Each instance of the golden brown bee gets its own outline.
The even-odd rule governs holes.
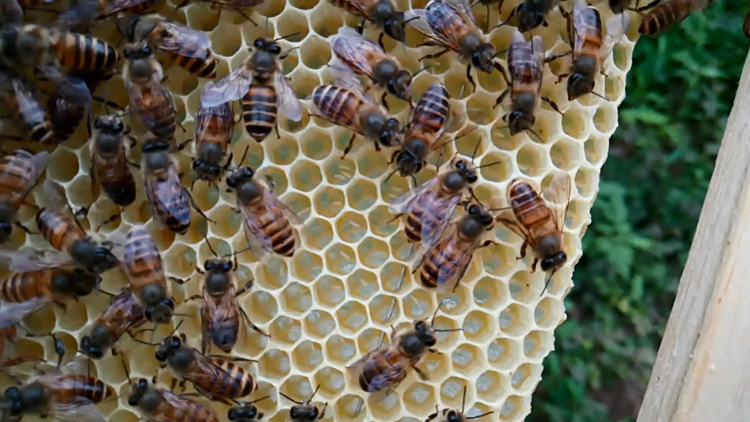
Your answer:
[[[312,101],[311,114],[322,118],[336,125],[344,127],[353,132],[348,144],[343,153],[342,159],[347,155],[353,146],[354,140],[357,134],[373,142],[377,151],[381,150],[381,146],[390,147],[401,143],[400,124],[397,119],[388,117],[382,107],[378,106],[372,98],[366,93],[354,74],[344,79],[338,79],[335,85],[324,85],[316,87],[312,94]]]
[[[223,172],[227,170],[231,164],[232,154],[226,159],[226,163],[222,163],[226,156],[234,131],[235,122],[233,108],[229,103],[224,103],[217,106],[209,107],[200,104],[197,113],[197,119],[193,155],[192,169],[196,172],[198,179],[212,183],[220,179]],[[210,82],[206,84],[207,90],[214,83]]]
[[[446,408],[441,411],[438,410],[436,405],[436,412],[430,415],[425,422],[463,422],[480,418],[495,413],[492,411],[470,417],[465,416],[466,385],[463,392],[462,407],[461,411]]]
[[[164,84],[165,79],[162,66],[154,57],[153,48],[144,42],[125,45],[123,54],[127,61],[122,72],[130,99],[130,108],[135,111],[147,129],[160,139],[171,140],[174,135],[176,123],[176,113],[171,93]]]
[[[440,52],[423,57],[426,58],[437,58],[449,51],[457,52],[461,59],[467,62],[467,78],[474,88],[476,87],[470,72],[472,65],[487,73],[491,73],[493,69],[500,69],[500,64],[494,61],[497,51],[491,43],[485,41],[483,33],[477,26],[468,0],[433,0],[428,4],[426,9],[413,9],[406,11],[406,18],[410,25],[430,39],[429,45],[436,45],[444,48]]]
[[[146,322],[144,311],[131,291],[126,289],[116,296],[109,306],[95,321],[89,333],[82,338],[79,347],[82,353],[94,359],[101,359],[108,349],[112,349],[114,356],[115,352],[114,346],[121,336],[127,332],[132,338],[137,334],[130,331],[140,326]]]
[[[318,385],[312,394],[310,398],[302,402],[293,399],[282,392],[278,393],[297,405],[292,406],[289,412],[289,416],[292,422],[314,422],[312,421],[323,419],[325,415],[328,403],[326,403],[321,407],[310,404],[320,387],[320,385]]]
[[[91,293],[97,285],[98,280],[97,276],[80,268],[72,267],[59,267],[25,272],[15,272],[0,284],[0,297],[4,302],[16,303],[26,301],[38,297],[44,297],[52,301],[58,302],[64,307],[63,300],[85,296]]]
[[[123,266],[127,273],[133,294],[137,298],[144,310],[144,315],[147,320],[157,323],[166,323],[171,319],[174,308],[174,303],[171,299],[160,253],[153,238],[145,228],[138,227],[130,230],[127,236],[124,248]]]
[[[49,159],[49,153],[41,152],[34,154],[24,150],[17,150],[0,159],[0,243],[7,241],[16,222],[16,213],[26,197],[36,184],[46,169]]]
[[[10,357],[12,346],[18,336],[18,328],[14,325],[3,328],[0,328],[0,368],[6,368],[30,362],[39,362],[38,358],[31,356],[16,356]]]
[[[353,72],[357,74],[366,76],[370,81],[381,89],[385,89],[381,101],[385,106],[385,95],[389,93],[402,100],[411,102],[411,88],[412,76],[408,70],[403,69],[398,60],[386,52],[379,46],[372,42],[352,28],[347,26],[342,26],[336,35],[330,39],[331,48],[337,59],[331,67],[332,71],[341,72]]]
[[[236,191],[237,207],[242,215],[246,238],[255,255],[260,259],[267,253],[272,252],[288,257],[293,256],[295,249],[295,237],[292,225],[301,223],[294,212],[285,205],[275,196],[271,187],[263,185],[254,179],[254,170],[249,167],[240,167],[227,178],[226,182],[229,188]]]
[[[511,11],[508,20],[499,24],[498,27],[503,25],[512,20],[516,21],[518,30],[522,32],[528,32],[542,25],[547,26],[545,17],[559,4],[559,0],[525,0]],[[500,1],[500,6],[503,4]]]
[[[362,33],[366,21],[370,22],[382,29],[385,34],[397,41],[404,42],[405,38],[405,14],[397,9],[394,0],[328,0],[334,5],[341,8],[361,18],[357,32]],[[379,41],[382,47],[382,32]]]
[[[639,29],[639,33],[646,35],[653,35],[666,30],[678,24],[692,14],[702,10],[715,0],[656,0],[648,5],[640,8],[637,10],[642,11],[650,9],[641,22]]]
[[[481,243],[482,234],[491,230],[494,226],[495,219],[488,209],[480,205],[466,203],[466,209],[467,213],[452,224],[436,242],[427,250],[421,261],[420,281],[423,286],[429,288],[437,288],[441,291],[454,291],[469,266],[475,251],[479,248],[495,244],[491,239]]]
[[[216,61],[211,49],[211,41],[205,33],[181,24],[169,21],[156,14],[142,16],[134,15],[120,22],[125,24],[125,36],[130,42],[135,43],[143,40],[155,49],[163,52],[180,66],[196,76],[206,78],[214,78],[216,74]]]
[[[131,393],[128,398],[128,404],[139,409],[142,413],[145,419],[151,422],[172,422],[179,421],[202,422],[220,422],[220,420],[213,410],[209,407],[180,395],[178,395],[166,390],[150,387],[147,379],[139,379],[133,387]]]
[[[42,66],[41,69],[47,78],[52,82],[54,89],[48,99],[47,108],[51,117],[52,128],[57,142],[63,142],[70,138],[86,116],[91,106],[92,97],[88,87],[82,79],[63,75],[55,66]]]
[[[95,118],[93,126],[93,138],[91,144],[91,167],[89,173],[91,179],[92,197],[98,198],[98,187],[102,188],[109,199],[116,204],[122,207],[128,206],[135,200],[136,194],[135,180],[130,168],[127,156],[128,148],[125,141],[128,131],[123,123],[122,117],[117,115],[106,115]]]
[[[156,351],[155,356],[157,360],[169,366],[174,373],[185,381],[191,382],[200,394],[214,401],[230,404],[230,400],[236,399],[247,396],[259,388],[252,374],[244,368],[228,360],[215,357],[209,357],[186,345],[186,338],[184,334],[180,337],[172,336],[164,339]]]
[[[3,91],[0,95],[6,109],[10,111],[10,116],[12,120],[21,126],[26,136],[34,141],[44,143],[52,143],[54,138],[54,134],[49,115],[44,108],[31,86],[21,79],[4,71],[0,71],[0,89]]]
[[[262,37],[256,39],[254,43],[254,52],[246,62],[217,83],[207,88],[201,98],[201,106],[206,107],[214,107],[229,102],[241,99],[242,113],[246,129],[249,135],[259,142],[263,141],[275,127],[278,135],[277,121],[277,109],[290,120],[299,121],[302,117],[302,105],[290,85],[287,79],[280,71],[279,61],[284,59],[290,52],[282,52],[277,40],[268,40]]]
[[[20,387],[11,387],[5,390],[3,397],[3,420],[19,420],[23,415],[36,414],[65,421],[98,422],[106,420],[104,416],[94,405],[101,402],[105,399],[115,396],[114,389],[93,376],[89,376],[89,363],[84,359],[78,359],[74,360],[49,374],[43,375]]]
[[[533,187],[521,180],[515,179],[508,185],[507,198],[512,210],[512,216],[507,217],[502,215],[498,218],[504,225],[524,239],[519,259],[525,257],[527,247],[531,247],[535,256],[531,271],[535,271],[537,262],[541,260],[541,270],[550,273],[550,277],[566,263],[567,256],[563,249],[562,232],[570,196],[570,177],[563,173],[556,173],[545,193],[561,208],[551,209]]]

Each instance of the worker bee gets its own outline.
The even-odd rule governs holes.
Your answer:
[[[570,177],[563,173],[556,173],[545,193],[559,208],[551,209],[533,187],[526,182],[515,178],[508,186],[507,196],[512,212],[511,216],[502,216],[498,218],[504,225],[524,239],[519,260],[526,256],[526,247],[531,247],[535,256],[532,266],[532,272],[536,270],[537,263],[541,260],[541,270],[550,273],[549,281],[554,273],[564,265],[567,260],[567,256],[563,249],[562,233],[570,197]]]
[[[496,99],[495,108],[499,105],[510,92],[512,112],[503,116],[503,120],[507,122],[511,137],[524,130],[531,131],[537,138],[542,139],[534,130],[535,114],[540,99],[548,103],[556,111],[562,114],[557,105],[547,97],[541,95],[542,80],[544,61],[544,44],[542,38],[538,35],[533,37],[532,41],[528,42],[517,28],[513,33],[511,44],[508,55],[508,64],[510,72],[510,80],[505,81],[509,87]]]
[[[356,16],[360,17],[360,23],[357,32],[362,33],[366,20],[381,28],[383,32],[393,39],[400,42],[404,42],[406,30],[405,29],[406,20],[403,12],[397,10],[394,0],[329,0],[331,4],[343,9]],[[382,40],[383,36],[382,32],[379,38],[379,43],[382,47]]]
[[[639,29],[639,33],[646,35],[653,35],[664,31],[678,24],[693,13],[703,10],[704,8],[713,3],[714,0],[655,0],[651,3],[638,9],[638,11],[649,10],[641,22]]]
[[[15,303],[27,301],[37,297],[43,297],[55,302],[65,308],[63,301],[69,298],[76,298],[85,296],[91,293],[97,285],[98,277],[94,274],[90,273],[83,269],[70,266],[23,272],[15,272],[3,281],[0,285],[0,297],[4,302]]]
[[[446,408],[441,411],[436,408],[436,412],[430,415],[425,422],[463,422],[480,418],[494,413],[494,411],[490,411],[482,414],[470,417],[465,416],[465,408],[467,387],[464,386],[461,411]]]
[[[334,37],[330,41],[331,48],[337,59],[331,69],[336,71],[353,72],[360,75],[364,75],[380,88],[387,90],[383,93],[381,101],[386,107],[385,98],[387,93],[405,101],[411,102],[411,89],[412,75],[400,65],[396,58],[387,53],[380,47],[372,42],[352,28],[347,26],[342,26]]]
[[[278,393],[297,405],[291,407],[289,414],[289,416],[292,422],[311,422],[322,419],[324,418],[328,403],[326,403],[321,407],[311,404],[312,400],[316,394],[320,387],[320,385],[318,385],[312,394],[310,398],[302,402],[293,399],[282,392]]]
[[[205,33],[181,24],[169,21],[156,14],[142,16],[134,15],[124,20],[126,37],[130,42],[135,43],[144,40],[152,47],[163,52],[180,66],[192,74],[205,78],[214,78],[216,74],[216,60],[211,50],[211,40]]]
[[[63,142],[70,138],[87,114],[91,106],[92,100],[91,92],[85,82],[81,79],[63,75],[55,66],[41,66],[40,68],[54,88],[47,101],[47,108],[50,114],[53,133],[57,142]]]
[[[483,34],[476,24],[468,0],[432,0],[425,9],[414,9],[406,11],[406,17],[410,25],[430,39],[427,45],[437,45],[444,49],[439,52],[422,58],[437,58],[449,51],[454,51],[464,60],[468,62],[466,74],[469,81],[475,89],[476,87],[470,72],[472,65],[487,73],[491,73],[493,69],[500,69],[500,64],[494,61],[497,51],[491,43],[486,42]]]
[[[41,152],[34,154],[24,150],[17,150],[0,159],[0,243],[7,241],[15,225],[22,227],[16,220],[17,211],[44,172],[49,161],[49,153]]]
[[[279,61],[284,59],[291,51],[283,52],[276,40],[268,40],[262,37],[256,39],[254,43],[254,52],[246,62],[217,83],[207,88],[200,100],[203,107],[214,107],[229,102],[241,99],[242,113],[246,129],[249,135],[259,142],[263,141],[275,127],[278,135],[277,121],[277,107],[289,120],[298,121],[302,119],[302,105],[290,85],[287,79],[280,71]]]
[[[295,237],[292,225],[301,224],[298,216],[275,196],[271,182],[267,187],[254,179],[255,172],[249,167],[240,167],[227,178],[226,182],[228,187],[236,191],[237,207],[242,215],[246,238],[255,255],[260,259],[267,253],[272,252],[288,257],[293,256],[295,249]]]
[[[44,108],[33,89],[25,81],[6,71],[0,71],[0,87],[3,91],[0,95],[3,101],[5,108],[10,111],[10,116],[15,123],[21,126],[26,136],[34,141],[44,143],[52,143],[54,138],[54,134],[49,115]]]
[[[50,303],[50,298],[43,296],[36,296],[23,301],[5,303],[0,309],[0,368],[18,365],[29,362],[40,361],[36,358],[31,356],[22,356],[10,357],[11,346],[19,334],[19,325],[23,319]],[[60,340],[52,333],[41,336],[37,336],[27,333],[25,337],[43,337],[50,336],[54,341],[54,347],[58,355],[58,367],[60,364],[66,351],[64,346]],[[2,409],[2,404],[0,404],[0,409]],[[5,421],[7,419],[3,418],[1,420]]]
[[[498,27],[503,25],[510,21],[515,19],[517,23],[517,28],[522,32],[528,32],[542,25],[547,27],[546,16],[559,4],[559,0],[525,0],[511,11],[508,20],[499,24]]]
[[[103,357],[107,349],[111,348],[115,356],[114,345],[125,332],[134,338],[137,333],[132,333],[130,329],[135,329],[146,322],[143,309],[130,289],[126,289],[117,295],[107,309],[95,320],[89,333],[81,339],[80,348],[82,353],[94,359],[99,359]]]
[[[91,365],[84,359],[78,358],[50,373],[43,375],[20,387],[16,386],[7,388],[4,392],[2,402],[2,421],[9,421],[18,420],[23,416],[29,414],[38,414],[44,417],[49,417],[64,421],[98,422],[106,420],[104,416],[94,405],[101,402],[105,399],[115,396],[114,389],[97,378],[88,375]]]
[[[146,379],[140,378],[134,385],[128,398],[128,404],[133,407],[137,407],[142,412],[145,419],[151,422],[171,422],[180,421],[203,422],[220,422],[219,418],[211,408],[182,396],[166,390],[150,387]]]
[[[92,198],[99,198],[98,187],[102,188],[109,199],[120,207],[128,206],[135,200],[136,194],[135,179],[130,169],[130,165],[127,157],[128,149],[125,139],[129,131],[124,124],[121,116],[109,114],[95,118],[93,125],[93,138],[91,144],[91,167],[89,173],[91,179]]]
[[[254,404],[269,397],[268,395],[259,399],[257,399],[251,402],[247,402],[233,407],[228,411],[228,420],[235,422],[258,422],[263,419],[264,415]]]
[[[145,228],[137,227],[129,231],[124,248],[123,266],[127,273],[133,293],[137,298],[144,310],[144,315],[147,320],[158,323],[166,323],[171,319],[174,308],[174,302],[169,296],[167,280],[165,275],[161,256],[153,238]]]
[[[152,47],[144,42],[126,45],[123,53],[127,61],[123,70],[123,74],[130,100],[130,108],[135,111],[147,129],[158,138],[169,140],[173,138],[176,124],[176,112],[171,94],[164,84],[165,79],[162,66],[156,61]]]
[[[376,150],[380,152],[381,146],[390,147],[401,143],[400,124],[397,119],[388,117],[382,107],[378,106],[375,102],[364,90],[356,76],[352,74],[344,79],[336,79],[336,85],[325,85],[316,87],[313,91],[311,113],[336,125],[344,127],[353,132],[343,153],[342,160],[352,148],[355,137],[358,134],[373,142]]]
[[[226,159],[226,163],[222,164],[221,161],[226,157],[233,133],[235,124],[233,107],[227,102],[216,106],[207,107],[200,103],[198,108],[192,167],[199,179],[212,183],[220,179],[223,172],[228,169],[232,161],[232,154]],[[211,88],[213,81],[206,84],[207,89]]]

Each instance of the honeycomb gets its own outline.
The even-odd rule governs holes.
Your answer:
[[[569,259],[544,292],[545,274],[530,272],[531,257],[516,261],[522,240],[498,223],[492,234],[500,244],[477,251],[470,267],[455,292],[439,293],[423,289],[413,276],[402,221],[393,221],[387,204],[410,188],[411,180],[395,176],[386,182],[391,151],[375,152],[371,144],[358,137],[349,156],[340,158],[351,132],[305,114],[301,123],[280,118],[279,139],[273,134],[260,144],[250,138],[239,123],[231,145],[236,167],[247,145],[250,151],[245,163],[274,181],[276,194],[304,220],[296,231],[301,244],[292,259],[273,256],[261,263],[248,250],[239,254],[239,287],[254,277],[254,286],[238,300],[254,323],[270,335],[268,339],[251,330],[241,337],[232,355],[256,361],[245,364],[255,376],[260,388],[248,400],[270,395],[256,404],[270,422],[287,420],[291,404],[280,392],[303,402],[320,385],[314,403],[329,403],[325,421],[422,421],[438,407],[461,408],[463,388],[467,387],[466,416],[495,411],[483,420],[519,422],[530,412],[533,391],[541,379],[543,360],[553,348],[554,329],[565,320],[564,298],[571,288],[574,265],[581,256],[581,239],[587,229],[609,140],[617,125],[617,108],[625,96],[625,82],[637,33],[634,24],[604,63],[607,76],[598,76],[595,89],[611,101],[588,95],[569,103],[564,82],[557,84],[557,75],[567,72],[568,57],[545,66],[542,93],[562,107],[564,117],[543,104],[537,112],[536,130],[543,140],[523,132],[511,138],[501,119],[508,105],[492,109],[496,99],[506,87],[501,75],[472,72],[478,87],[458,98],[466,83],[465,70],[451,53],[427,62],[432,66],[413,80],[415,99],[437,80],[445,84],[453,99],[453,109],[464,125],[478,126],[469,135],[448,144],[444,156],[470,156],[478,142],[475,163],[501,163],[481,170],[475,192],[483,202],[503,206],[506,186],[516,176],[545,187],[556,170],[571,175],[573,188],[564,231],[564,243]],[[157,10],[165,16],[209,33],[218,61],[219,79],[246,60],[255,37],[296,34],[280,42],[283,49],[295,49],[282,65],[300,99],[308,96],[320,84],[331,83],[329,38],[343,25],[355,26],[358,20],[323,0],[268,0],[252,13],[257,26],[233,12],[218,14],[206,3],[196,2],[176,11],[173,3],[165,3]],[[156,331],[154,339],[165,337],[179,320],[190,346],[200,348],[199,302],[184,299],[201,292],[202,278],[195,268],[212,256],[204,237],[220,255],[247,248],[233,194],[199,181],[191,191],[196,203],[216,225],[195,215],[188,233],[178,236],[159,228],[150,218],[142,189],[119,219],[100,228],[99,236],[124,235],[133,226],[146,225],[162,253],[167,276],[190,281],[170,286],[180,315]],[[438,334],[440,354],[429,354],[421,365],[430,378],[423,382],[412,372],[391,395],[366,394],[348,379],[346,367],[390,337],[391,327],[406,328],[416,319],[430,318],[441,300],[443,304],[434,324],[439,328],[464,330]],[[46,177],[64,187],[73,208],[91,207],[82,223],[93,231],[120,209],[103,196],[93,199],[89,186],[90,154],[84,124],[72,139],[53,150]],[[26,319],[25,325],[33,334],[55,332],[71,352],[109,302],[106,296],[93,294],[62,309],[51,305]],[[178,144],[193,136],[199,100],[205,81],[190,75],[169,60],[163,62],[183,130],[177,129]],[[119,356],[108,355],[95,363],[100,379],[115,387],[120,399],[100,406],[111,421],[134,422],[142,415],[125,400],[130,389]],[[116,345],[126,355],[132,376],[151,378],[158,370],[153,347],[135,342],[126,335]],[[417,58],[436,51],[434,47],[413,48],[425,39],[410,27],[405,46],[385,38],[385,47],[412,73],[423,67]],[[533,32],[543,38],[548,55],[567,51],[566,21],[557,12],[547,18],[549,25]],[[56,358],[50,338],[20,338],[15,351],[52,361]],[[12,247],[49,249],[43,237],[15,230]],[[118,74],[105,86],[110,102],[128,104],[122,79]],[[129,283],[122,271],[106,272],[101,288],[114,293]],[[509,45],[513,28],[505,25],[492,31],[488,38],[500,51]],[[190,147],[176,153],[186,187],[192,183]],[[473,7],[479,26],[500,21],[496,7]],[[389,97],[390,112],[404,124],[410,115],[407,103]],[[113,25],[105,24],[93,31],[115,45],[120,40]],[[32,207],[22,207],[20,221],[35,229]],[[400,9],[425,7],[426,0],[397,0]],[[436,174],[433,165],[416,176],[420,184]],[[168,370],[159,370],[160,385],[167,389],[171,380]],[[518,1],[505,1],[501,15],[506,18]],[[380,33],[368,24],[364,35],[375,41]],[[598,6],[604,23],[611,13],[602,1]],[[19,146],[39,150],[41,146],[8,142],[8,150]],[[141,148],[132,148],[129,158],[138,163]],[[228,407],[212,403],[223,420]],[[41,189],[35,189],[31,202],[41,199]],[[145,140],[142,130],[136,127],[136,139]],[[94,104],[94,113],[103,114],[102,105]],[[138,186],[142,186],[140,171],[135,171]],[[96,93],[104,97],[104,85]]]

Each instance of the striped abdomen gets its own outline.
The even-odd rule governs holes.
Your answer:
[[[639,27],[639,33],[647,35],[651,35],[670,28],[679,23],[686,18],[692,13],[705,7],[710,2],[706,1],[686,0],[665,0],[653,7],[647,14],[642,21]]]
[[[588,7],[579,12],[579,16],[575,19],[583,19],[579,27],[574,28],[576,41],[573,54],[574,60],[582,56],[588,56],[595,57],[597,61],[599,56],[603,40],[602,35],[602,25],[599,12],[594,7]]]
[[[410,242],[416,242],[422,241],[422,232],[423,226],[436,227],[443,223],[435,218],[434,208],[442,195],[433,191],[427,191],[414,199],[415,203],[409,208],[413,209],[407,215],[405,226],[405,233]]]
[[[469,246],[464,244],[470,240],[463,239],[457,229],[452,236],[444,238],[430,249],[424,259],[420,273],[420,280],[423,286],[429,288],[435,288],[440,287],[440,283],[448,280],[457,275],[462,268],[457,262],[463,254],[462,251]],[[441,277],[441,270],[444,272]]]
[[[20,205],[23,199],[23,195],[29,190],[31,184],[35,182],[34,177],[37,170],[32,160],[33,154],[24,150],[16,150],[3,158],[0,162],[0,198],[8,198],[13,206],[16,210]]]
[[[158,92],[153,90],[149,87],[142,87],[142,99],[136,102],[136,108],[147,129],[160,139],[172,140],[176,126],[176,115],[171,94],[164,86],[157,86]]]
[[[361,372],[358,378],[359,384],[363,391],[368,392],[374,392],[398,385],[407,375],[407,369],[410,369],[404,364],[409,361],[403,357],[395,347],[388,347],[380,352],[373,353],[370,357],[364,364]],[[387,372],[391,374],[387,383],[375,384],[371,382],[378,376]]]
[[[529,92],[537,96],[541,88],[542,76],[542,71],[543,67],[538,53],[527,47],[526,43],[518,43],[511,46],[508,59],[509,70],[512,78],[511,95],[511,99],[516,98],[520,93]]]
[[[181,67],[196,76],[204,78],[215,78],[216,74],[216,61],[210,49],[206,49],[204,57],[192,57],[189,55],[183,55],[178,53],[168,52],[166,54]]]
[[[52,399],[59,404],[71,404],[80,403],[80,399],[83,398],[95,403],[99,403],[106,398],[116,395],[114,389],[97,378],[84,375],[66,374],[58,377],[52,382],[45,384],[49,392]]]
[[[128,163],[124,144],[121,144],[120,148],[116,154],[112,157],[105,157],[96,151],[92,158],[96,175],[96,180],[101,186],[107,197],[119,206],[124,207],[130,204],[135,200],[136,194],[135,180]]]
[[[77,33],[68,32],[61,35],[56,44],[56,55],[60,63],[64,66],[76,69],[92,71],[104,71],[112,69],[117,63],[119,59],[117,51],[110,45],[103,41],[91,36]]]
[[[136,228],[129,233],[124,248],[124,255],[123,262],[128,273],[133,293],[140,298],[140,292],[144,287],[155,283],[163,286],[164,295],[166,296],[167,284],[164,274],[162,259],[158,249],[151,235],[144,228]],[[145,303],[149,305],[152,303]]]
[[[114,344],[122,335],[126,331],[131,328],[138,327],[146,322],[143,308],[136,302],[136,298],[130,290],[126,289],[121,292],[113,301],[110,305],[96,320],[92,330],[99,326],[105,327],[109,333],[110,341]],[[111,344],[99,345],[103,348],[111,346]]]
[[[60,251],[69,251],[74,243],[87,237],[85,233],[71,217],[66,216],[48,208],[43,208],[36,214],[36,222],[39,230],[45,239],[49,242],[51,246]]]
[[[24,84],[23,88],[17,87],[15,88],[25,90],[21,92],[16,91],[16,95],[9,95],[7,98],[7,108],[11,110],[11,115],[16,122],[22,124],[24,130],[33,141],[45,143],[51,142],[54,136],[52,124],[47,113],[42,104],[38,101],[33,93]],[[18,95],[23,95],[23,101],[19,101]]]
[[[258,386],[251,373],[244,368],[228,360],[200,357],[197,359],[211,359],[209,365],[213,366],[217,369],[209,373],[203,372],[198,369],[187,377],[196,387],[214,398],[239,398],[244,397],[256,390]],[[197,369],[200,367],[197,363],[193,363]]]
[[[48,103],[48,108],[51,114],[51,122],[54,135],[57,141],[62,142],[70,138],[78,127],[80,123],[84,119],[87,108],[74,103],[63,97],[59,96],[50,96]]]
[[[513,181],[508,189],[508,197],[511,207],[518,222],[528,230],[530,231],[541,227],[550,221],[554,221],[554,216],[543,200],[539,195],[528,183],[521,181]]]
[[[411,124],[417,124],[430,129],[434,132],[439,132],[443,127],[450,113],[449,95],[445,87],[440,84],[434,84],[423,95],[416,106]]]
[[[217,347],[226,353],[230,353],[237,341],[240,327],[240,318],[239,311],[236,305],[228,302],[234,302],[234,295],[235,291],[232,287],[231,289],[219,297],[212,297],[205,289],[203,297],[204,301],[203,318],[207,326],[207,333],[210,338]],[[204,341],[204,345],[208,346],[208,342]]]
[[[190,203],[176,171],[173,168],[169,170],[170,174],[164,179],[159,173],[152,176],[147,176],[147,198],[155,219],[165,226],[171,231],[178,234],[185,234],[191,224],[192,214]]]
[[[142,411],[148,415],[150,420],[188,422],[221,422],[212,409],[200,403],[191,400],[185,397],[174,394],[168,391],[157,390],[162,395],[162,399],[157,409],[153,411],[147,411],[141,407]],[[172,395],[168,401],[164,396],[166,395]]]
[[[255,84],[251,84],[247,94],[241,99],[242,114],[246,129],[249,135],[259,142],[265,139],[271,132],[276,125],[277,113],[277,96],[275,88],[271,85]]]
[[[337,125],[347,127],[351,127],[355,121],[361,102],[357,94],[340,87],[330,85],[320,86],[315,88],[312,95],[314,104],[326,119]]]
[[[23,302],[38,297],[48,297],[53,295],[51,284],[52,277],[58,273],[66,272],[66,270],[59,268],[50,268],[37,271],[15,273],[3,281],[0,287],[0,296],[4,302]]]
[[[288,217],[284,214],[282,209],[276,207],[270,208],[265,206],[263,197],[262,197],[245,206],[253,210],[258,225],[262,232],[270,238],[272,251],[280,255],[288,257],[292,257],[295,250],[295,239],[293,229]]]

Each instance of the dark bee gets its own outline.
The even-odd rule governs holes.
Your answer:
[[[235,122],[233,109],[228,102],[217,106],[207,107],[201,104],[198,110],[193,155],[193,162],[192,166],[197,175],[198,179],[212,183],[220,179],[223,172],[227,170],[231,164],[232,154],[226,159],[226,163],[222,163],[226,156],[234,131]],[[212,82],[206,84],[207,89],[211,88]]]
[[[94,359],[101,359],[107,350],[111,348],[115,356],[114,345],[124,333],[128,333],[132,338],[136,335],[129,330],[139,327],[146,322],[144,311],[131,291],[126,289],[116,296],[109,306],[95,321],[89,333],[81,339],[80,348],[82,353]]]
[[[150,321],[158,323],[166,323],[171,319],[174,308],[174,302],[169,296],[168,286],[160,253],[153,239],[147,230],[141,226],[129,231],[124,249],[123,266],[127,273],[133,293],[138,299],[144,310],[144,316]]]
[[[441,412],[436,408],[436,412],[430,415],[425,422],[463,422],[480,418],[495,413],[492,411],[471,417],[465,416],[465,408],[467,387],[465,386],[463,391],[462,408],[460,411],[452,409],[444,408]]]
[[[147,379],[139,379],[132,388],[131,393],[128,398],[128,404],[133,407],[137,407],[144,415],[146,419],[152,422],[172,422],[179,421],[202,422],[220,422],[220,420],[213,410],[209,407],[180,395],[178,395],[166,390],[150,387]]]
[[[24,134],[34,141],[44,143],[52,143],[55,137],[49,115],[33,90],[25,81],[7,72],[0,70],[0,88],[3,92],[0,95],[4,103],[5,108],[10,111],[10,115],[13,121],[22,127]]]
[[[0,243],[7,241],[16,222],[16,215],[22,203],[44,173],[49,160],[49,152],[40,152],[36,154],[23,150],[17,150],[7,155],[0,160]]]
[[[312,400],[316,394],[320,387],[320,385],[318,385],[312,394],[310,398],[302,402],[296,400],[279,391],[282,396],[296,404],[289,410],[289,415],[292,422],[314,422],[312,421],[323,419],[325,415],[327,407],[327,402],[321,407],[311,404]]]
[[[232,407],[228,412],[228,420],[235,422],[258,422],[263,419],[264,415],[254,404],[269,397],[267,396],[258,399]]]
[[[109,199],[116,204],[122,207],[128,206],[135,200],[136,194],[135,180],[128,161],[128,147],[125,141],[128,132],[120,116],[114,115],[104,115],[95,119],[93,126],[93,138],[91,144],[91,167],[89,173],[91,179],[92,195],[95,199],[99,196],[96,188],[101,187]]]
[[[639,33],[646,35],[653,35],[665,31],[681,22],[690,15],[703,9],[714,2],[714,0],[656,0],[648,5],[638,9],[639,12],[649,10],[641,22],[639,29]]]
[[[542,25],[547,27],[546,16],[559,4],[559,0],[525,0],[515,8],[514,8],[509,16],[508,21],[515,19],[519,31],[524,32],[528,32]],[[502,23],[498,26],[504,25],[507,21]]]
[[[405,14],[397,9],[394,0],[329,0],[331,4],[341,8],[352,14],[361,18],[358,29],[359,34],[362,34],[365,22],[368,21],[376,25],[377,27],[382,28],[383,32],[393,39],[400,42],[404,42],[406,30],[405,25],[406,23]],[[379,43],[382,47],[382,42],[383,34],[381,33]]]
[[[91,106],[92,97],[88,87],[82,79],[63,75],[57,68],[50,66],[42,66],[41,68],[45,75],[52,83],[54,88],[46,103],[50,114],[53,132],[57,142],[63,142],[70,138],[86,116]]]

